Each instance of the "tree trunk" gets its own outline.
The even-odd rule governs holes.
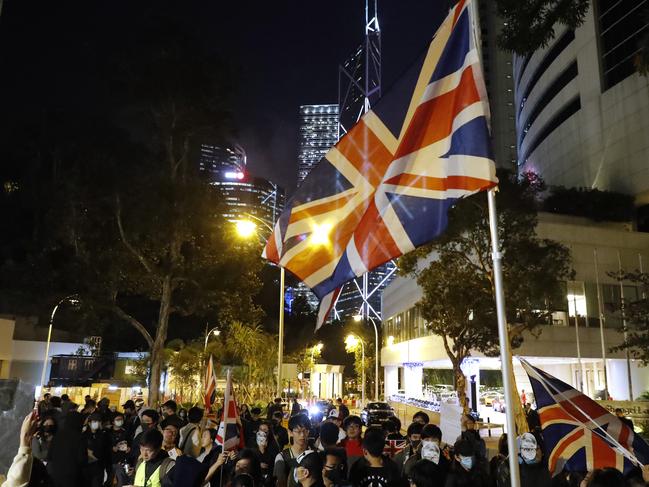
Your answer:
[[[151,374],[149,388],[149,398],[148,402],[150,407],[157,407],[160,397],[160,380],[164,359],[164,344],[166,341],[171,308],[172,286],[171,275],[166,275],[163,280],[158,321],[154,343],[151,352],[151,359],[150,363],[151,369]]]
[[[459,403],[465,412],[469,411],[468,410],[466,392],[466,378],[461,369],[460,365],[461,361],[459,362],[453,362],[453,370],[455,378],[455,387],[457,392]]]

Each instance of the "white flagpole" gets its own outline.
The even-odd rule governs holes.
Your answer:
[[[608,399],[609,395],[607,370],[606,361],[606,352],[604,328],[604,315],[602,305],[602,301],[601,288],[599,279],[597,248],[593,250],[595,268],[595,272],[597,292],[597,296],[599,320],[600,336],[602,355],[602,361],[604,377],[604,381],[605,399]]]
[[[622,269],[620,252],[618,250],[617,253],[619,281],[621,303],[621,309],[623,329],[624,330],[623,334],[625,343],[628,343],[628,335],[625,311],[625,305],[624,289],[622,279]],[[632,376],[630,354],[629,349],[627,346],[625,349],[627,372],[628,398],[629,401],[633,401],[633,397]]]
[[[495,196],[496,189],[492,188],[487,192],[489,215],[489,223],[491,239],[494,281],[501,363],[506,402],[506,416],[508,455],[510,471],[510,487],[520,487],[520,482],[516,433],[516,427],[514,415],[515,408],[513,407],[514,401],[518,400],[518,395],[511,380],[513,373],[513,365],[510,350],[510,341],[506,319],[501,260],[502,256],[500,249],[498,233],[498,223]]]

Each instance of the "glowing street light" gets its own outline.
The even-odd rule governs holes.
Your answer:
[[[349,352],[354,352],[360,343],[361,348],[362,358],[362,381],[361,402],[364,407],[365,403],[365,385],[366,381],[365,368],[365,357],[364,344],[361,338],[354,334],[350,333],[345,339],[346,350]]]
[[[214,327],[208,331],[207,330],[207,323],[206,326],[206,330],[204,344],[204,352],[205,354],[209,338],[211,335],[215,336],[219,336],[221,332],[218,328],[219,327]]]
[[[256,234],[257,230],[257,226],[256,223],[250,220],[239,220],[235,223],[237,234],[243,238],[249,238]]]

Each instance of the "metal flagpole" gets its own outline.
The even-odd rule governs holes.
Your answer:
[[[579,389],[582,392],[584,392],[583,387],[584,387],[583,374],[584,373],[582,360],[581,356],[580,345],[580,340],[578,320],[577,307],[576,297],[573,290],[573,304],[575,315],[575,328],[577,348],[578,367],[579,367],[578,377]]]
[[[277,385],[277,397],[281,397],[282,393],[282,372],[283,356],[284,334],[284,309],[285,293],[284,289],[285,281],[285,272],[284,267],[280,266],[280,295],[279,306],[280,304],[279,315],[278,360]]]
[[[601,287],[600,287],[598,266],[597,249],[593,250],[595,268],[595,272],[597,292],[598,312],[599,316],[600,334],[604,380],[605,399],[608,399],[609,395],[606,362],[606,352],[604,328],[604,315],[602,305]]]
[[[622,270],[620,253],[618,250],[617,253],[620,292],[621,302],[621,308],[624,339],[626,344],[628,341],[628,336],[625,312],[625,306],[624,289],[622,279]],[[627,370],[628,392],[628,400],[633,401],[633,395],[632,378],[630,356],[629,348],[626,346],[625,351]]]
[[[510,350],[510,343],[505,311],[505,299],[503,287],[502,268],[501,262],[502,256],[500,250],[498,232],[498,223],[495,196],[496,189],[492,188],[487,192],[489,215],[489,223],[491,239],[495,292],[501,363],[506,402],[512,406],[517,398],[511,378],[513,374],[513,365]],[[514,411],[514,407],[507,407],[506,416],[508,455],[510,471],[510,487],[520,487],[520,482]]]

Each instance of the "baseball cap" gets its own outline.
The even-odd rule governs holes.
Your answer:
[[[121,406],[124,408],[128,408],[135,409],[135,404],[133,400],[128,400]]]
[[[331,410],[328,415],[329,418],[339,418],[339,411],[335,408]]]

